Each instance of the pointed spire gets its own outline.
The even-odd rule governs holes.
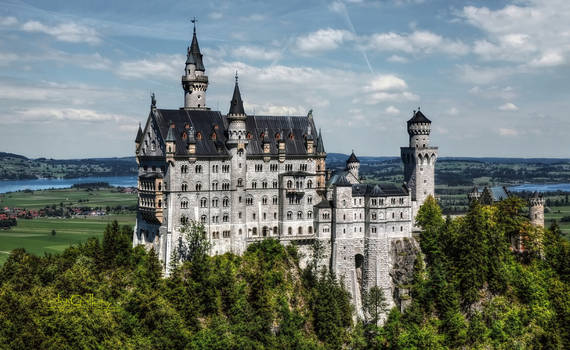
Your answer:
[[[360,162],[356,156],[353,150],[352,151],[352,152],[346,163],[348,164],[351,163],[360,163]]]
[[[235,85],[233,94],[228,115],[245,115],[242,98],[241,99],[241,94],[239,89],[237,72],[236,70],[235,81]]]
[[[191,20],[194,25],[192,42],[191,43],[187,58],[187,64],[196,64],[196,71],[205,71],[205,68],[203,64],[202,55],[198,43],[196,32],[196,23],[197,19],[195,17]]]
[[[140,143],[142,140],[143,134],[140,122],[139,121],[139,125],[136,138],[135,141],[135,143]]]
[[[170,124],[169,130],[167,136],[165,140],[167,142],[174,142],[176,141],[174,133],[175,125],[172,121]]]
[[[322,133],[320,129],[319,128],[319,132],[317,140],[317,153],[323,154],[324,152],[325,154],[324,144],[322,138]]]

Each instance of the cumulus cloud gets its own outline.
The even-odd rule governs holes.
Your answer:
[[[406,82],[402,79],[394,75],[378,75],[373,77],[365,87],[365,91],[379,91],[400,90],[406,90],[407,86]]]
[[[100,123],[111,122],[120,125],[136,125],[137,119],[133,117],[119,114],[100,112],[92,109],[76,108],[35,107],[30,108],[16,109],[12,111],[13,117],[9,119],[0,119],[0,122],[4,124],[25,123],[29,122],[44,123],[70,122],[91,123]]]
[[[326,29],[322,29],[297,38],[296,42],[299,50],[304,53],[312,53],[316,52],[336,49],[344,42],[354,40],[355,36],[350,32],[346,30],[328,28]]]
[[[459,40],[454,40],[446,38],[432,32],[423,30],[416,30],[410,33],[405,33],[401,34],[393,32],[383,33],[377,33],[370,36],[367,40],[366,47],[373,50],[380,51],[398,51],[406,53],[415,54],[420,53],[425,54],[429,54],[438,52],[458,56],[467,54],[470,50],[468,45]]]
[[[280,58],[281,54],[278,50],[273,50],[255,46],[240,46],[232,51],[233,56],[239,58],[243,58],[255,60],[267,60],[271,61]]]
[[[533,67],[556,66],[565,64],[570,53],[570,31],[567,20],[570,16],[570,2],[563,0],[530,0],[519,2],[494,10],[484,7],[466,6],[457,14],[468,23],[480,29],[487,34],[486,38],[478,40],[474,43],[473,52],[485,60],[514,62]]]
[[[396,115],[400,114],[400,110],[394,106],[390,105],[392,106],[388,106],[385,110],[385,113],[391,115]]]
[[[519,109],[515,104],[508,102],[498,107],[499,110],[504,111],[518,111]]]
[[[186,61],[182,55],[156,55],[151,58],[125,61],[120,62],[115,70],[115,74],[122,78],[129,79],[141,79],[145,78],[166,79],[170,80],[175,79],[182,74],[183,64]]]
[[[391,74],[386,75],[377,75],[369,79],[368,83],[364,85],[363,90],[366,93],[364,101],[365,104],[375,104],[386,101],[416,101],[420,97],[406,90],[408,89],[407,83],[401,78]],[[359,102],[360,98],[356,97],[354,101]]]
[[[8,17],[0,17],[0,26],[12,26],[17,24],[20,22],[14,17],[10,16]]]
[[[102,42],[99,34],[95,29],[73,22],[62,23],[54,26],[44,24],[38,21],[29,21],[22,24],[21,28],[23,31],[44,33],[53,37],[57,40],[64,42],[81,43],[96,44]]]
[[[405,57],[397,55],[393,55],[388,58],[387,59],[388,62],[399,63],[407,63],[409,60]]]

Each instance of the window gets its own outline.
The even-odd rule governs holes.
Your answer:
[[[404,198],[399,198],[399,204],[404,204]]]
[[[218,190],[218,183],[219,182],[216,181],[212,182],[212,190]]]
[[[222,172],[225,173],[229,173],[230,167],[230,165],[222,165]]]
[[[188,166],[186,165],[182,165],[181,168],[181,172],[182,174],[186,174],[188,171]]]
[[[299,166],[299,170],[302,171],[307,171],[307,164],[300,164]]]
[[[205,224],[207,219],[206,215],[202,215],[200,220],[202,224]]]
[[[276,164],[271,164],[270,166],[270,170],[273,172],[278,171],[278,165]]]
[[[263,165],[261,164],[256,164],[255,167],[255,172],[262,172],[263,170]]]
[[[242,212],[238,212],[238,218],[241,219],[242,217]]]
[[[400,219],[403,219],[403,212],[400,212]]]
[[[243,180],[240,178],[238,178],[237,182],[237,186],[240,187],[244,186],[243,185]]]
[[[255,181],[253,181],[251,187],[253,188],[251,189],[256,189],[257,185],[257,182]]]
[[[395,204],[396,202],[395,198],[391,198],[391,204]]]
[[[285,166],[285,170],[288,171],[292,171],[293,169],[293,165],[291,164],[286,164]]]
[[[262,197],[262,203],[263,205],[267,205],[267,202],[268,200],[266,196]]]
[[[159,198],[158,203],[158,208],[161,208],[162,206],[162,202]]]
[[[289,204],[293,204],[295,200],[296,199],[292,196],[289,196],[288,198],[288,202]]]
[[[288,180],[287,183],[287,188],[290,189],[292,188],[292,184],[293,184],[291,180]]]
[[[212,216],[212,223],[219,223],[219,216]]]
[[[292,219],[292,212],[290,211],[288,212],[287,213],[287,219],[290,220]]]
[[[314,227],[310,226],[308,228],[308,234],[312,234],[313,232],[313,228]]]
[[[218,198],[213,198],[212,201],[212,206],[213,208],[217,208],[218,206]]]
[[[376,233],[377,232],[377,228],[373,226],[371,229],[372,234],[373,233]]]
[[[213,232],[212,233],[212,238],[215,239],[219,239],[219,232],[215,231]]]
[[[189,222],[188,218],[185,216],[181,216],[180,219],[180,223],[183,225]]]
[[[273,233],[274,235],[278,235],[278,228],[279,227],[275,226],[273,228]]]
[[[229,190],[230,188],[230,183],[228,182],[224,182],[222,185],[222,190]]]
[[[308,211],[307,214],[307,219],[312,219],[312,211]]]
[[[300,227],[298,229],[298,234],[301,235],[303,234],[303,229],[304,228]]]
[[[308,180],[307,183],[307,188],[311,189],[313,184],[312,180]]]
[[[228,207],[229,205],[229,199],[228,197],[224,197],[223,200],[223,207]]]
[[[376,206],[377,204],[377,199],[372,199],[371,202],[372,206]]]
[[[392,212],[392,219],[396,218],[395,217],[395,213]]]
[[[273,181],[272,184],[272,188],[276,189],[278,186],[278,182],[277,181]]]
[[[267,182],[265,179],[262,183],[262,187],[263,189],[267,189]]]
[[[196,165],[195,169],[195,173],[202,173],[202,166],[200,165]]]
[[[206,197],[202,197],[200,201],[200,207],[207,207],[207,199]]]
[[[201,183],[198,182],[198,184],[197,182],[195,186],[196,190],[197,191],[201,191],[202,187]]]
[[[273,196],[272,201],[272,202],[274,205],[278,204],[278,198],[277,196]]]
[[[223,218],[223,222],[225,223],[229,221],[229,215],[226,213],[224,213]]]
[[[252,230],[252,234],[255,235],[257,235],[257,229],[255,226]]]
[[[219,166],[217,165],[212,165],[212,172],[214,173],[218,173]]]
[[[187,191],[188,189],[188,185],[186,183],[182,183],[181,188],[182,191]]]
[[[403,226],[400,226],[400,230],[402,233],[403,229]]]
[[[182,199],[180,203],[180,207],[185,209],[188,208],[188,200],[186,199]]]
[[[223,238],[230,238],[230,232],[232,231],[227,230],[225,231],[223,231]]]
[[[277,212],[274,212],[274,216],[273,214],[274,219],[277,219]]]
[[[301,202],[301,197],[295,197],[295,204],[300,204]]]
[[[297,219],[302,219],[303,215],[302,217],[302,213],[300,210],[297,214]]]
[[[246,205],[250,206],[253,205],[253,198],[252,196],[248,196],[247,198],[246,196]]]
[[[371,216],[372,220],[376,220],[377,218],[377,214],[376,213],[372,213]]]
[[[288,227],[288,235],[292,235],[292,227]]]
[[[307,204],[312,204],[312,196],[308,196],[307,199]]]

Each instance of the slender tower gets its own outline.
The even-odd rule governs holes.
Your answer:
[[[538,193],[539,192],[534,192],[532,196],[529,199],[529,218],[532,224],[539,227],[544,227],[544,200],[543,195]]]
[[[184,74],[182,77],[182,85],[184,92],[184,109],[207,109],[206,104],[206,92],[208,85],[208,78],[205,74],[205,69],[199,47],[196,34],[196,18],[191,21],[194,25],[192,41],[190,47],[187,48],[187,57]]]
[[[434,187],[434,179],[435,165],[438,155],[438,148],[429,146],[429,138],[431,130],[431,122],[419,109],[413,113],[412,118],[407,121],[407,129],[409,136],[409,147],[401,147],[401,158],[404,164],[404,179],[410,192],[413,203],[413,217],[415,217],[417,211],[429,195],[435,196]]]

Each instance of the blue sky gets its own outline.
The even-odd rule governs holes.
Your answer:
[[[456,1],[418,0],[246,1],[0,1],[0,150],[35,157],[71,158],[133,155],[136,128],[148,115],[151,91],[156,93],[159,108],[178,108],[184,104],[180,80],[192,31],[190,17],[198,17],[198,37],[210,83],[206,97],[210,108],[227,112],[232,92],[234,71],[239,70],[241,92],[248,114],[305,114],[311,108],[318,127],[322,129],[327,151],[349,153],[353,148],[358,155],[396,155],[407,142],[405,122],[419,105],[432,122],[432,139],[444,156],[570,157],[570,83],[570,0]]]

